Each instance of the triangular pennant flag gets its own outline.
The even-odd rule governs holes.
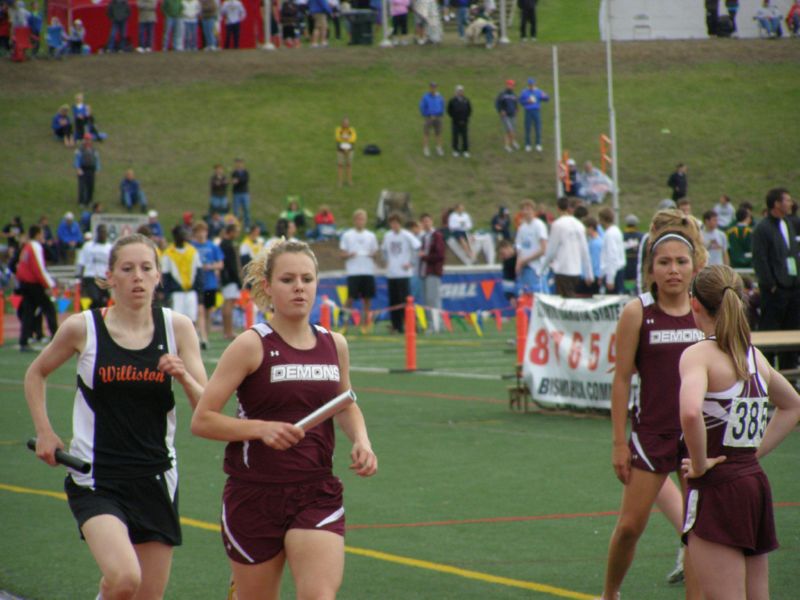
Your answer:
[[[70,309],[72,303],[69,298],[59,298],[57,302],[57,307],[58,313],[63,313]]]
[[[18,310],[19,307],[22,300],[22,296],[18,294],[11,294],[9,298],[11,304],[15,311]]]
[[[467,331],[468,329],[467,325],[465,322],[465,316],[462,314],[456,314],[458,315],[453,315],[453,319],[458,325],[462,331]]]
[[[359,326],[361,322],[361,315],[360,311],[356,309],[352,309],[351,316],[351,318],[355,326]]]
[[[476,332],[479,337],[482,337],[483,335],[481,327],[478,321],[478,313],[469,313],[468,317]]]
[[[417,321],[419,325],[420,330],[425,331],[427,330],[427,323],[425,311],[423,307],[415,304],[415,309]]]
[[[440,315],[445,328],[449,332],[453,333],[453,329],[450,316],[447,311],[441,311]]]
[[[91,306],[92,302],[93,301],[89,298],[81,298],[80,302],[81,304],[81,309],[85,311],[86,310]]]
[[[333,303],[332,310],[332,316],[333,318],[332,322],[333,326],[335,326],[339,324],[339,319],[341,311],[340,307],[334,304]]]
[[[480,283],[485,299],[488,300],[491,298],[496,282],[496,280],[481,280]]]
[[[340,301],[341,305],[345,304],[348,298],[348,289],[346,285],[344,286],[337,286],[336,289],[337,295]]]
[[[501,310],[499,309],[494,309],[492,312],[496,322],[496,326],[498,331],[502,331],[502,317]]]

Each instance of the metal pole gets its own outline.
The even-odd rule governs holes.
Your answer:
[[[390,7],[389,0],[382,0],[381,7],[382,17],[382,21],[383,39],[380,44],[380,47],[392,47],[393,45],[390,39],[389,34],[389,13]]]
[[[506,10],[507,0],[500,0],[500,35],[499,44],[509,44],[510,41],[507,35],[507,12]]]
[[[275,46],[271,40],[271,22],[272,18],[271,9],[272,9],[271,0],[264,0],[263,4],[264,8],[264,20],[265,42],[261,49],[268,50],[275,50]]]
[[[620,186],[618,174],[618,156],[617,151],[618,141],[616,129],[616,121],[613,92],[613,67],[611,41],[612,36],[611,21],[611,0],[605,0],[606,36],[606,52],[608,95],[609,123],[610,123],[610,137],[612,141],[611,155],[612,161],[613,201],[613,207],[615,214],[615,220],[618,225],[619,222],[619,190]]]
[[[553,92],[554,100],[554,120],[555,142],[555,162],[556,184],[556,193],[558,198],[563,195],[563,184],[559,176],[560,174],[559,169],[562,152],[561,125],[560,112],[559,77],[558,49],[556,45],[552,46],[553,74],[554,88]]]

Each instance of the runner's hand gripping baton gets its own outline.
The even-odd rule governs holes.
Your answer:
[[[337,396],[322,406],[299,421],[295,423],[295,426],[307,431],[335,415],[357,400],[356,394],[351,389]]]
[[[65,452],[60,449],[56,449],[55,454],[55,458],[56,462],[80,472],[81,473],[86,474],[90,473],[92,468],[91,464],[84,461],[72,455]],[[31,450],[35,452],[36,448],[36,438],[30,438],[27,442],[27,447]]]

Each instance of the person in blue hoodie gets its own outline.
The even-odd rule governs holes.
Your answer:
[[[425,156],[430,156],[429,139],[430,132],[433,131],[436,142],[436,151],[439,156],[443,156],[444,152],[442,142],[442,119],[445,107],[443,97],[438,91],[437,83],[431,81],[429,90],[421,99],[419,105],[420,112],[424,120],[423,131],[423,152]]]
[[[528,78],[528,87],[519,95],[519,104],[523,107],[525,116],[524,126],[525,128],[525,150],[528,152],[532,151],[531,138],[531,126],[535,126],[535,147],[537,152],[542,152],[541,137],[541,121],[540,110],[542,102],[549,102],[549,96],[543,91],[537,87],[535,78]]]
[[[332,16],[332,10],[327,0],[309,0],[308,7],[314,26],[311,38],[311,47],[328,47],[328,18]]]
[[[505,150],[509,153],[519,149],[519,145],[516,141],[515,136],[515,121],[518,100],[514,90],[515,82],[513,79],[506,80],[505,88],[496,98],[495,103],[495,107],[500,117],[504,133],[504,140]]]

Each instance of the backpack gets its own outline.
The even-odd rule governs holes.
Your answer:
[[[363,153],[366,155],[379,155],[381,152],[380,148],[377,145],[373,144],[369,144],[364,147]]]

